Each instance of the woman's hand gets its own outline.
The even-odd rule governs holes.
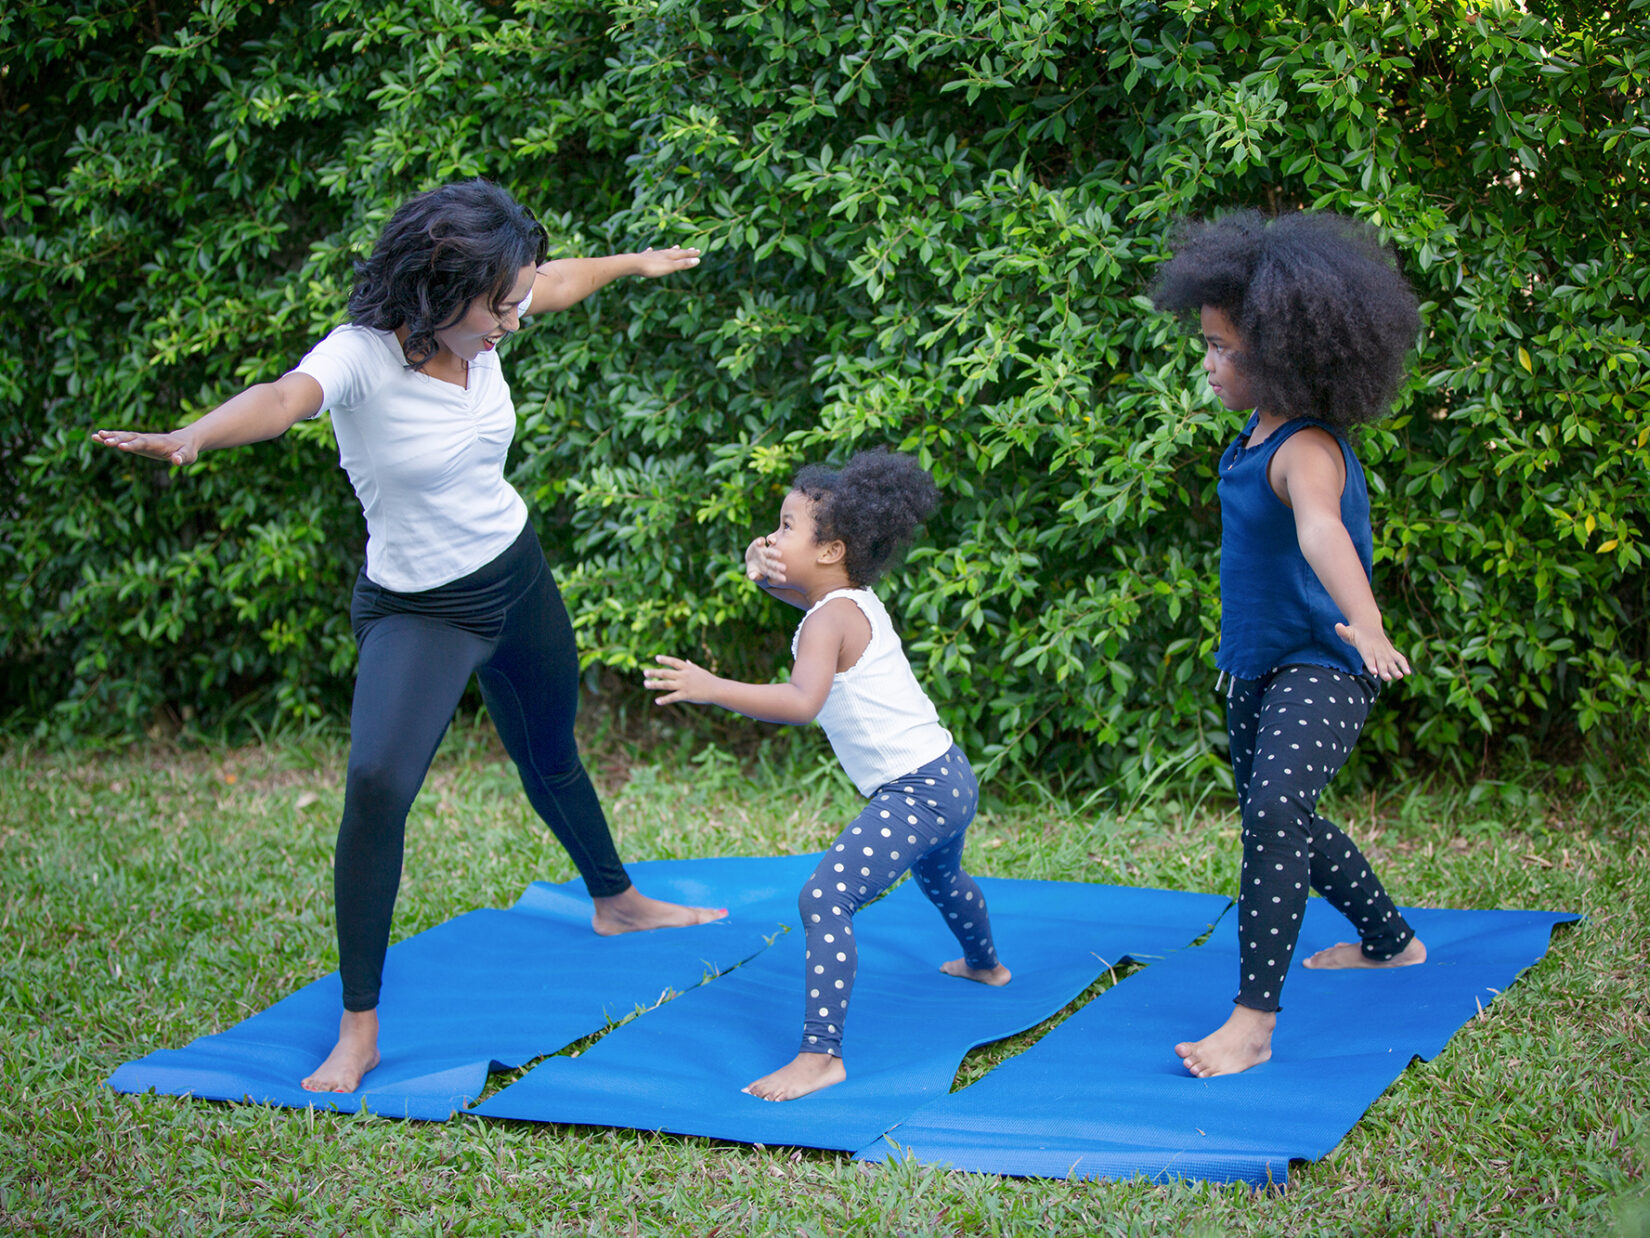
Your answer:
[[[113,430],[97,430],[90,435],[94,441],[122,451],[183,466],[195,462],[199,453],[193,440],[178,432],[153,433]]]
[[[658,666],[644,667],[644,688],[665,693],[654,702],[661,706],[681,701],[698,704],[715,704],[715,686],[719,681],[716,676],[689,661],[667,655],[657,655]]]
[[[1356,649],[1370,673],[1383,681],[1400,679],[1411,673],[1411,667],[1406,658],[1392,644],[1380,626],[1372,630],[1363,625],[1338,623],[1335,631],[1342,640]]]
[[[671,247],[660,251],[649,247],[636,256],[638,269],[636,273],[646,278],[654,278],[689,269],[699,264],[701,252],[698,248]]]

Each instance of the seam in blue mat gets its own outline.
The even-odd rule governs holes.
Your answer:
[[[1229,900],[1206,930],[1178,950],[1163,954],[1128,951],[1115,961],[1100,960],[1106,965],[1106,971],[1065,1006],[1024,1032],[980,1045],[964,1056],[953,1078],[949,1096],[985,1081],[994,1072],[1035,1049],[1038,1044],[1068,1020],[1080,1015],[1092,1004],[1098,1002],[1125,980],[1185,950],[1199,949],[1216,933],[1225,917],[1234,912],[1236,900]],[[972,1056],[996,1044],[1033,1034],[1035,1037],[995,1063],[978,1078],[959,1085],[959,1081],[967,1071]],[[1097,991],[1093,991],[1108,975],[1111,981]],[[1128,968],[1121,976],[1118,970]]]
[[[698,989],[711,984],[753,962],[766,950],[795,930],[793,926],[781,925],[779,930],[766,936],[763,949],[724,968],[704,974],[698,983],[679,990],[667,987],[654,1002],[646,1006],[638,1005],[620,1019],[552,1051],[515,1065],[493,1063],[479,1095],[473,1098],[467,1107],[459,1112],[475,1117],[475,1109],[547,1060],[560,1057],[575,1058],[590,1050],[610,1035],[636,1020],[656,1011]],[[506,1074],[516,1078],[505,1079]]]

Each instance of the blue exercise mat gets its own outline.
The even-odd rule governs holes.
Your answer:
[[[741,967],[618,1028],[577,1057],[554,1056],[472,1111],[483,1116],[629,1127],[768,1144],[855,1150],[949,1088],[964,1054],[973,1047],[1017,1033],[1055,1013],[1125,955],[1144,961],[1184,947],[1202,935],[1230,903],[1214,895],[1084,884],[981,878],[1001,959],[1013,972],[1012,983],[999,989],[943,975],[937,966],[961,952],[938,914],[910,881],[855,917],[859,966],[843,1044],[848,1081],[797,1100],[772,1104],[744,1094],[741,1087],[790,1061],[797,1050],[803,1009],[803,939],[795,930]]]
[[[1430,953],[1425,964],[1398,969],[1321,971],[1292,966],[1269,1061],[1242,1074],[1205,1079],[1191,1077],[1172,1050],[1175,1043],[1199,1038],[1225,1022],[1237,984],[1237,950],[1231,915],[1225,918],[1205,946],[1180,952],[1126,978],[1022,1054],[964,1090],[939,1098],[859,1155],[878,1161],[909,1154],[919,1161],[996,1174],[1049,1177],[1185,1179],[1285,1183],[1291,1159],[1315,1160],[1330,1151],[1415,1056],[1435,1057],[1454,1033],[1545,954],[1553,925],[1578,918],[1563,912],[1403,910]],[[1312,898],[1304,922],[1296,960],[1353,935],[1345,920],[1321,899]]]
[[[535,882],[510,910],[475,910],[392,946],[386,958],[380,1032],[381,1061],[353,1094],[310,1093],[298,1082],[320,1063],[337,1038],[342,988],[335,972],[222,1033],[200,1038],[181,1050],[161,1050],[119,1068],[108,1082],[115,1090],[199,1097],[442,1120],[479,1097],[492,1066],[515,1067],[573,1042],[658,1001],[666,991],[687,989],[761,951],[795,914],[795,893],[814,865],[809,856],[780,859],[729,858],[646,862],[628,866],[638,888],[657,898],[730,909],[728,918],[698,927],[599,937],[590,930],[591,904],[579,881],[556,885]]]

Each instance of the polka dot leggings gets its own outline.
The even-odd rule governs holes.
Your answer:
[[[797,900],[806,940],[805,1011],[801,1051],[841,1057],[842,1031],[858,965],[852,922],[856,910],[885,891],[909,869],[928,898],[944,916],[970,967],[989,970],[997,963],[983,894],[960,865],[966,830],[977,810],[977,781],[961,751],[954,746],[946,755],[876,790],[861,813],[825,853]]]
[[[1240,982],[1237,1004],[1263,1011],[1278,1011],[1282,986],[1295,949],[1309,884],[1353,923],[1367,958],[1386,961],[1402,951],[1414,935],[1355,844],[1333,824],[1315,813],[1318,798],[1351,751],[1378,691],[1374,679],[1311,665],[1287,665],[1258,680],[1233,679],[1228,702],[1230,753],[1242,815],[1244,854],[1239,898]]]

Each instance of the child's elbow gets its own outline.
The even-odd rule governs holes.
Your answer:
[[[798,693],[793,705],[793,718],[792,725],[805,726],[815,722],[825,703],[824,694]]]
[[[1307,516],[1297,521],[1297,539],[1303,552],[1309,556],[1314,550],[1326,550],[1348,539],[1348,534],[1336,513],[1320,513]]]

